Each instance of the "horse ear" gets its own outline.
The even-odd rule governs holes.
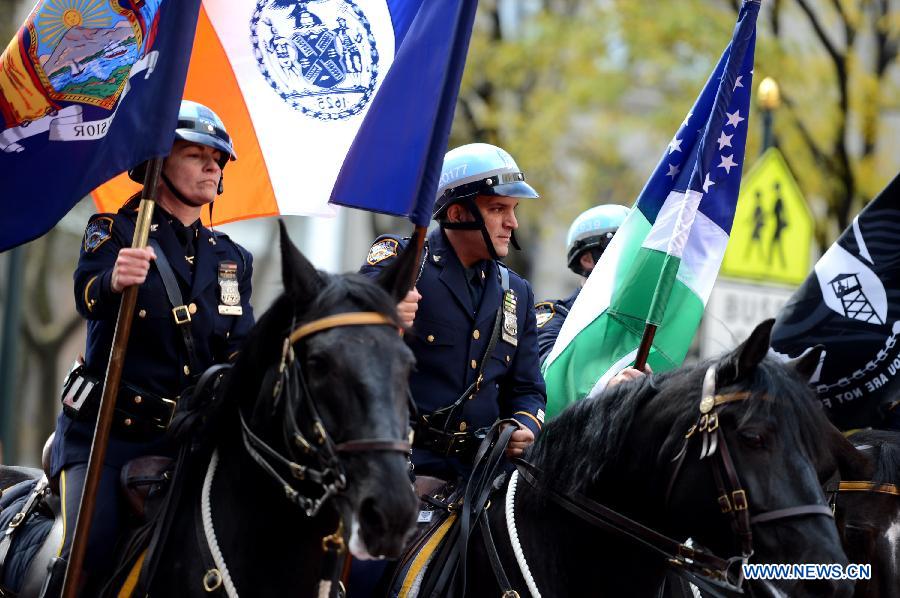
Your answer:
[[[315,297],[322,285],[322,281],[314,266],[308,261],[292,242],[283,221],[279,219],[282,268],[282,278],[286,294],[298,302],[307,303]]]
[[[402,300],[415,284],[413,278],[418,262],[418,256],[419,236],[424,234],[424,230],[417,227],[416,231],[410,241],[396,259],[388,266],[381,270],[376,280],[377,284],[387,291],[397,302]]]
[[[725,358],[721,362],[717,369],[717,386],[722,386],[735,383],[745,378],[762,360],[766,355],[769,349],[771,332],[774,325],[775,319],[769,319],[759,323],[748,338]]]
[[[815,372],[819,364],[821,357],[825,350],[824,346],[820,344],[813,347],[797,358],[786,363],[786,366],[795,370],[804,380],[809,381]]]

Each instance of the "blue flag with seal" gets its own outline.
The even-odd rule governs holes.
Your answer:
[[[4,215],[0,225],[0,252],[47,233],[83,196],[108,179],[155,155],[164,155],[170,152],[201,0],[41,0],[0,57],[0,206]]]
[[[415,225],[426,226],[429,221],[451,126],[478,0],[394,0],[388,2],[392,14],[414,15],[396,52],[394,61],[346,156],[331,195],[330,203],[377,212],[409,217]]]

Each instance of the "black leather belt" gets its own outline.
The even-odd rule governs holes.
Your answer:
[[[416,425],[414,438],[413,447],[426,449],[445,457],[454,457],[465,463],[471,463],[477,449],[484,437],[479,435],[480,430],[473,432],[446,432],[426,425],[421,421]]]
[[[122,381],[117,396],[112,427],[112,434],[122,439],[134,441],[151,440],[162,435],[168,428],[174,414],[177,401],[140,389],[126,381]],[[102,380],[85,373],[84,366],[78,366],[70,372],[65,382],[62,396],[64,413],[77,421],[92,421],[96,418],[102,393]]]

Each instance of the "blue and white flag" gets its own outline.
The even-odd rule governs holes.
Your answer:
[[[601,257],[565,321],[558,338],[543,367],[548,393],[548,416],[557,415],[567,404],[602,391],[611,377],[634,362],[646,323],[658,326],[648,360],[655,373],[680,366],[688,350],[713,287],[728,242],[738,198],[746,142],[759,0],[744,0],[732,39],[694,105],[664,151],[656,168],[638,198],[632,210]]]
[[[171,147],[201,0],[41,0],[0,57],[0,208],[0,252],[44,234],[97,185],[153,156],[167,154]]]

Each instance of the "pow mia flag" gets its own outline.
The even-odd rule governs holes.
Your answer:
[[[864,427],[896,427],[900,422],[900,407],[893,409],[900,397],[900,298],[900,175],[898,175],[854,220],[816,264],[814,270],[785,306],[777,319],[772,338],[772,349],[794,358],[810,347],[821,344],[827,348],[811,382],[833,422],[841,429]]]

